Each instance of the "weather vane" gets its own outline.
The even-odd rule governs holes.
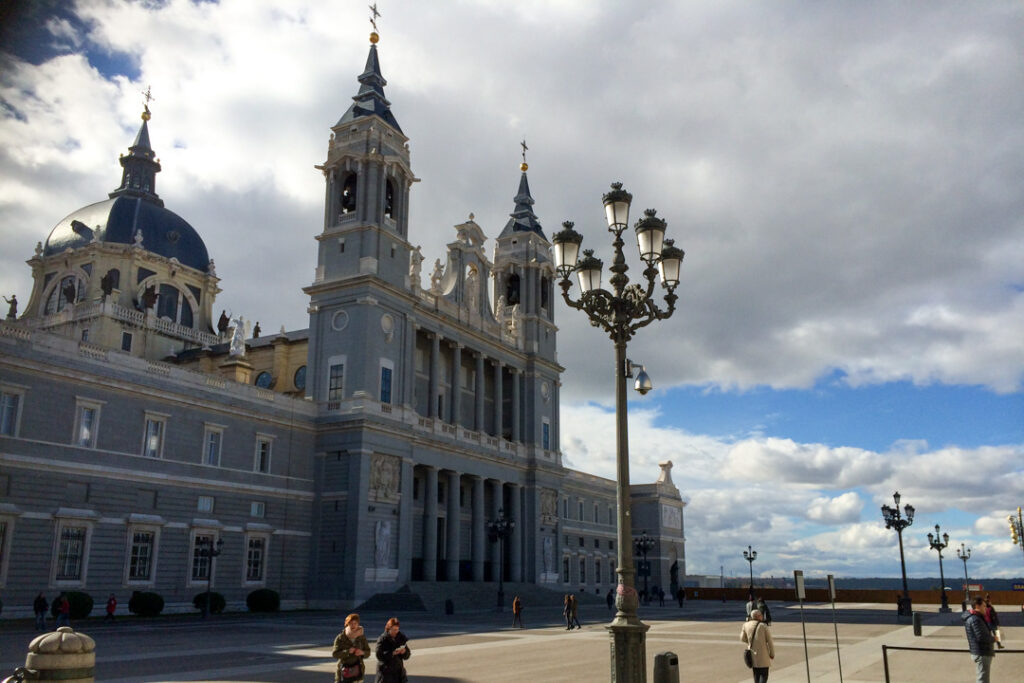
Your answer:
[[[528,168],[526,161],[526,153],[528,149],[525,138],[521,141],[520,145],[522,149],[522,157],[523,161],[521,165],[521,170],[525,172]]]
[[[149,120],[150,112],[148,106],[149,102],[155,100],[151,93],[151,86],[147,85],[146,91],[142,91],[145,100],[144,107],[143,120]]]
[[[371,11],[370,22],[374,32],[378,32],[377,31],[376,19],[381,16],[377,8],[376,2],[368,7]]]

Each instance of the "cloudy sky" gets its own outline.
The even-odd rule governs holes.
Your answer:
[[[935,524],[972,548],[971,574],[1009,577],[1024,574],[1020,549],[1011,545],[1004,516],[1024,502],[1024,342],[1024,5],[1018,2],[619,2],[546,0],[433,2],[380,1],[380,57],[394,114],[409,137],[415,174],[410,235],[431,264],[470,212],[492,238],[505,225],[518,184],[519,143],[525,136],[536,212],[549,237],[568,218],[608,263],[610,248],[600,201],[610,182],[620,181],[634,194],[634,215],[654,206],[686,255],[676,315],[639,332],[628,353],[651,373],[657,391],[630,404],[632,481],[652,481],[665,458],[685,498],[690,572],[746,574],[741,550],[755,546],[758,574],[898,575],[896,534],[883,528],[879,508],[898,489],[918,514],[906,538],[910,576],[937,575],[937,561],[924,536]],[[216,305],[260,321],[264,330],[307,326],[302,287],[312,281],[322,217],[323,179],[313,166],[324,161],[330,128],[350,104],[368,49],[366,0],[264,0],[6,3],[0,85],[0,292],[27,300],[32,282],[25,261],[63,215],[105,197],[121,180],[117,159],[137,132],[143,89],[153,86],[151,140],[163,165],[157,192],[205,238],[224,288]],[[562,447],[568,465],[613,478],[612,345],[580,312],[557,308],[563,376]]]

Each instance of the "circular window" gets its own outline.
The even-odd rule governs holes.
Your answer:
[[[339,310],[334,313],[331,320],[332,328],[336,331],[343,331],[347,326],[349,319],[347,312],[343,310]]]
[[[262,388],[269,388],[272,382],[272,377],[270,373],[266,371],[263,371],[258,374],[255,381],[255,386]]]
[[[297,389],[304,390],[306,386],[306,373],[307,367],[304,365],[297,369],[294,375],[294,384]]]

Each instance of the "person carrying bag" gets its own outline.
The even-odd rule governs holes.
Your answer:
[[[749,644],[744,653],[744,660],[748,667],[752,669],[754,683],[767,683],[769,668],[774,657],[774,642],[769,627],[763,623],[764,617],[760,610],[754,609],[751,613],[751,619],[743,624],[741,631],[740,641]]]

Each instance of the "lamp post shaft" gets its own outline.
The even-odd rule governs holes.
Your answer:
[[[961,555],[960,558],[963,563],[965,580],[964,581],[964,585],[966,601],[970,603],[969,580],[967,568],[968,555]]]
[[[949,610],[948,603],[948,599],[946,595],[946,590],[944,578],[942,550],[941,552],[941,548],[938,552],[939,556],[940,571],[941,611],[945,611]]]
[[[903,592],[905,603],[909,605],[910,603],[909,591],[905,566],[904,551],[902,536],[902,528],[897,529],[898,534],[902,577]]]

